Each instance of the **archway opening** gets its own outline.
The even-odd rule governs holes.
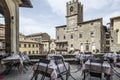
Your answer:
[[[5,52],[5,20],[3,15],[1,13],[0,16],[0,54],[6,53]]]

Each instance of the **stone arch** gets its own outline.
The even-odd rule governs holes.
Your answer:
[[[6,44],[5,42],[6,48],[5,52],[6,51],[7,52],[11,52],[11,38],[10,40],[11,35],[10,34],[11,30],[9,29],[11,29],[10,26],[11,21],[10,16],[10,12],[6,3],[5,0],[1,0],[0,5],[0,13],[4,16],[5,22],[5,27],[6,25],[5,30],[5,40]],[[6,35],[7,35],[7,36],[6,37]],[[8,39],[8,37],[9,37],[9,38]]]
[[[5,41],[6,49],[5,51],[9,53],[12,52],[13,52],[17,53],[19,50],[19,6],[24,7],[32,7],[32,5],[30,1],[28,0],[0,0],[0,13],[4,16],[5,20]]]

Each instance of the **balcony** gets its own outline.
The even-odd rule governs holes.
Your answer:
[[[67,51],[67,48],[56,48],[56,51]]]

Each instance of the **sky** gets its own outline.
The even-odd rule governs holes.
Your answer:
[[[21,8],[19,9],[20,21],[20,32],[26,35],[34,33],[46,32],[47,33],[52,37],[50,38],[55,38],[56,33],[55,28],[56,26],[65,25],[66,23],[66,17],[65,19],[66,13],[66,2],[71,1],[69,0],[31,0],[33,7],[34,8]],[[100,18],[103,18],[103,24],[106,25],[111,17],[120,16],[120,0],[79,0],[84,6],[84,13],[83,11],[84,17],[84,21]],[[4,22],[1,20],[0,18],[0,22]]]

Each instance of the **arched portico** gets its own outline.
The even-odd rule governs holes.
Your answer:
[[[4,50],[8,53],[12,52],[11,51],[15,52],[15,53],[19,51],[19,7],[20,5],[24,7],[32,7],[32,6],[29,0],[0,0],[0,13],[4,16],[5,20],[5,45],[6,43],[5,47],[6,45],[6,50]]]

